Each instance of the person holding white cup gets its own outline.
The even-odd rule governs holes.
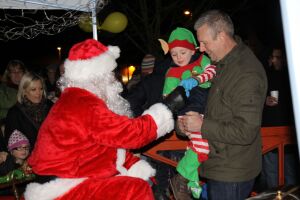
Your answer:
[[[294,127],[292,103],[287,64],[285,58],[285,52],[283,47],[273,47],[270,57],[270,65],[268,69],[266,67],[268,79],[268,90],[263,114],[262,127],[288,126]],[[263,168],[258,183],[260,191],[264,191],[269,189],[278,187],[278,150],[273,150],[263,155]],[[300,183],[299,167],[298,161],[299,159],[297,145],[291,144],[284,147],[285,151],[284,153],[285,157],[284,162],[284,174],[285,186],[294,185]]]
[[[266,103],[266,105],[270,106],[274,106],[278,104],[279,96],[279,91],[277,90],[274,90],[270,91],[270,96],[267,96]]]

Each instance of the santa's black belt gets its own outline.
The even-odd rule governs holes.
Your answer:
[[[34,182],[36,182],[42,184],[48,182],[57,178],[56,176],[41,175],[37,175],[36,173],[36,176],[34,180]]]

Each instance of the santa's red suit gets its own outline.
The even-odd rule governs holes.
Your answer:
[[[68,87],[63,91],[61,96],[52,108],[46,119],[40,129],[36,143],[32,153],[28,161],[34,173],[44,176],[54,176],[58,178],[42,184],[38,183],[32,183],[27,186],[25,194],[25,200],[41,200],[46,199],[69,200],[79,199],[132,200],[136,199],[153,200],[153,195],[150,187],[146,180],[155,175],[155,170],[145,161],[138,158],[128,151],[130,149],[137,149],[164,135],[172,130],[174,125],[174,121],[171,113],[166,106],[160,103],[154,105],[144,112],[143,116],[136,118],[131,118],[124,115],[118,114],[108,107],[104,99],[87,90],[77,87]],[[74,79],[68,70],[73,69],[74,63],[78,59],[70,59],[70,55],[72,51],[78,51],[79,47],[75,45],[70,51],[68,62],[65,63],[66,71],[66,77]],[[98,57],[108,53],[109,57],[113,55],[107,48],[97,41],[93,40],[89,40],[78,44],[83,45],[102,45],[98,48],[105,48],[104,52],[99,53]]]

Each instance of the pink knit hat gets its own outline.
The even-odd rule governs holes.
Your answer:
[[[14,130],[10,137],[9,136],[8,145],[8,150],[10,151],[16,148],[21,146],[21,145],[25,144],[29,145],[30,144],[28,139],[27,138],[24,134],[17,130]]]

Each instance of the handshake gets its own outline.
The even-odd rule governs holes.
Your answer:
[[[162,103],[166,105],[171,111],[174,114],[172,115],[177,115],[178,111],[179,111],[184,108],[187,103],[187,98],[186,93],[184,87],[180,86],[178,86],[164,99]]]

